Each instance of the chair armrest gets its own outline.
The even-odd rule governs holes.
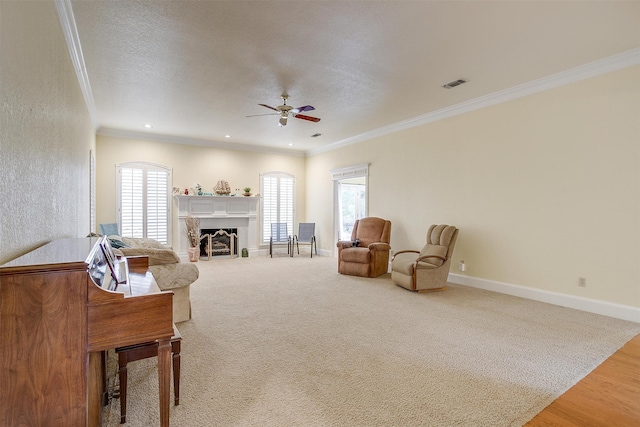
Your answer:
[[[353,242],[351,241],[338,241],[337,243],[337,247],[340,248],[344,249],[345,248],[349,248],[353,247]]]
[[[391,259],[392,262],[396,256],[403,253],[419,253],[419,251],[415,250],[404,250],[396,252],[395,252]]]
[[[392,248],[389,244],[381,242],[376,242],[368,245],[369,250],[378,251],[388,251]]]
[[[414,263],[414,268],[419,268],[418,265],[420,262],[428,258],[438,258],[442,260],[444,264],[444,262],[448,259],[445,257],[444,257],[437,255],[430,255],[428,256],[422,256],[417,258]]]

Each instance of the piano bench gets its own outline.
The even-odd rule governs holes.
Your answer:
[[[121,424],[126,423],[127,376],[127,366],[128,362],[132,362],[152,357],[157,357],[158,353],[158,341],[139,344],[114,349],[118,357],[118,368],[120,387],[120,392]],[[181,336],[174,323],[174,335],[171,339],[172,364],[174,388],[174,404],[179,406],[180,372],[180,364]]]

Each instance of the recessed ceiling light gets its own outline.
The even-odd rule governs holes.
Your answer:
[[[289,143],[288,146],[293,146],[294,144],[293,143]]]
[[[225,135],[225,138],[230,138],[231,136],[232,135],[227,135],[229,134]]]
[[[153,127],[149,124],[145,124],[144,127],[147,128],[151,128]]]

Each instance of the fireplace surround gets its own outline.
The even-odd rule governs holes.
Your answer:
[[[178,208],[179,247],[177,252],[181,256],[186,257],[189,244],[186,233],[185,219],[189,215],[199,219],[201,229],[236,229],[238,251],[246,247],[251,255],[258,255],[258,229],[257,214],[260,197],[212,196],[192,196],[174,195]]]

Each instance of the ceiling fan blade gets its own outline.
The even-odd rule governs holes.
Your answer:
[[[314,122],[318,122],[322,119],[318,118],[309,116],[298,114],[293,116],[296,118],[306,120]]]
[[[277,115],[280,113],[263,113],[265,114],[260,114],[250,115],[244,116],[247,117],[251,117],[262,116],[273,115]]]
[[[306,105],[304,106],[296,108],[295,108],[291,111],[295,114],[298,114],[299,112],[315,110],[316,109],[312,106],[310,105]]]
[[[279,125],[282,126],[286,126],[287,122],[287,117],[285,116],[286,117],[281,117],[279,121]]]
[[[275,111],[279,111],[277,109],[268,105],[264,104],[258,104],[258,105],[271,109]]]

